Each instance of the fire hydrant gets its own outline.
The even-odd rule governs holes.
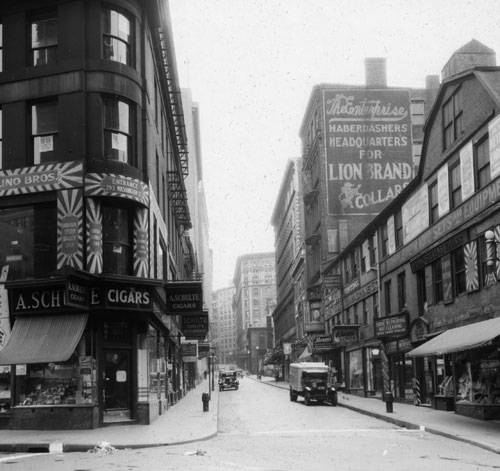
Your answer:
[[[209,404],[210,398],[208,393],[203,393],[202,396],[203,408],[203,412],[208,412],[209,410]]]
[[[384,399],[386,403],[386,412],[389,413],[393,413],[393,402],[394,398],[392,392],[386,392],[384,396]]]

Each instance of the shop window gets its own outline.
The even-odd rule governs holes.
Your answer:
[[[443,301],[443,283],[442,268],[441,259],[437,259],[439,260],[434,261],[432,265],[433,282],[434,294],[434,299],[435,303]]]
[[[52,100],[31,105],[31,131],[32,145],[33,161],[34,165],[57,161],[56,150],[57,152],[58,128],[58,104],[56,100]]]
[[[21,406],[45,406],[93,404],[97,401],[96,386],[96,362],[90,349],[91,342],[89,341],[90,333],[85,333],[73,355],[65,362],[20,365],[16,365],[15,388],[16,393],[15,404]]]
[[[463,133],[462,124],[463,115],[461,89],[459,87],[452,96],[445,103],[442,108],[443,130],[443,145],[445,150],[449,148]]]
[[[103,205],[103,272],[123,275],[132,275],[131,267],[132,235],[132,228],[131,215],[129,209],[119,207]]]
[[[459,247],[459,248],[452,252],[452,265],[454,281],[454,286],[455,296],[466,291],[466,276],[465,259],[463,247]]]
[[[429,211],[430,223],[431,225],[437,222],[439,218],[439,200],[437,180],[429,186]]]
[[[490,166],[489,143],[489,138],[486,138],[476,145],[474,149],[474,154],[476,167],[477,177],[477,188],[482,189],[490,183],[491,179]]]
[[[58,42],[58,21],[55,13],[51,13],[41,17],[32,19],[31,24],[31,54],[30,61],[31,65],[36,66],[52,64],[56,63],[57,48]]]
[[[105,9],[103,13],[103,55],[104,59],[115,61],[128,65],[132,65],[132,24],[129,18],[122,13],[112,9]]]
[[[462,202],[462,193],[461,172],[461,168],[459,163],[455,164],[450,170],[450,190],[451,208],[457,208]]]
[[[121,100],[113,98],[103,98],[104,116],[104,158],[123,162],[134,165],[134,161],[132,151],[132,145],[133,141],[132,137],[133,129],[132,109],[129,104]]]
[[[8,266],[8,279],[22,279],[49,276],[56,268],[57,238],[56,208],[55,204],[47,205],[27,206],[19,208],[0,210],[0,228],[2,235],[0,242],[0,262],[2,266]]]

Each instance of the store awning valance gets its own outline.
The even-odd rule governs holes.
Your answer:
[[[473,349],[488,345],[498,336],[500,336],[500,317],[489,320],[475,323],[448,330],[407,353],[407,355],[414,356],[429,356],[438,355]]]
[[[88,314],[77,314],[73,315],[29,317],[18,317],[15,322],[10,336],[5,346],[0,352],[0,365],[60,362],[68,360],[71,356],[80,340],[86,325]]]

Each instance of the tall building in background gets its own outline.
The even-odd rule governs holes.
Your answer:
[[[2,386],[5,374],[12,375],[8,415],[8,428],[93,428],[113,423],[150,424],[170,405],[180,399],[196,378],[186,375],[185,364],[197,356],[184,356],[180,342],[185,328],[177,309],[202,310],[201,304],[166,303],[175,297],[165,294],[174,281],[191,280],[200,272],[196,251],[206,245],[190,240],[194,214],[189,209],[185,181],[189,170],[186,133],[167,1],[143,0],[48,0],[43,2],[2,0],[1,7],[0,113],[2,126],[0,184],[0,260],[2,275],[11,305],[8,313],[2,312],[2,330],[6,331],[6,318],[10,324],[0,356]],[[205,220],[201,226],[199,240],[206,235]],[[199,300],[198,290],[189,295]]]
[[[234,307],[236,318],[236,324],[238,359],[239,366],[257,373],[259,361],[262,363],[269,347],[268,342],[269,319],[276,304],[275,252],[266,252],[243,255],[237,258],[233,281],[235,289]]]
[[[438,77],[428,77],[426,89],[415,89],[387,86],[385,58],[369,58],[365,60],[366,84],[361,86],[336,84],[320,84],[313,88],[300,130],[303,149],[304,203],[308,309],[305,323],[309,352],[313,346],[315,336],[325,334],[323,293],[330,283],[348,285],[361,269],[360,260],[353,254],[343,279],[327,279],[323,272],[328,262],[336,257],[359,232],[391,201],[410,183],[418,169],[422,144],[424,120],[433,102],[439,85]]]
[[[209,244],[209,224],[204,185],[200,129],[200,111],[198,103],[192,101],[191,89],[182,89],[181,92],[184,120],[187,138],[189,144],[188,153],[188,173],[185,179],[186,194],[191,216],[192,226],[188,233],[192,246],[194,258],[194,264],[192,272],[192,279],[202,281],[202,306],[210,318],[210,310],[212,295],[212,254]],[[191,362],[186,365],[191,377],[195,377],[208,368],[206,356],[195,362]],[[209,328],[209,336],[213,336]]]
[[[275,204],[271,220],[275,233],[276,286],[277,292],[277,304],[272,314],[274,328],[273,351],[266,361],[270,364],[274,364],[277,373],[281,376],[286,376],[288,370],[287,365],[291,358],[292,349],[297,348],[296,342],[304,336],[304,304],[305,300],[304,277],[304,222],[302,184],[302,158],[296,158],[288,161]]]
[[[233,306],[235,291],[235,287],[228,287],[216,290],[212,294],[212,303],[210,313],[210,329],[211,345],[214,350],[219,365],[232,365],[236,363],[236,319]]]

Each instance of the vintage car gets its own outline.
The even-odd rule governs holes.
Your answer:
[[[238,390],[239,383],[236,371],[223,371],[219,373],[218,385],[219,383],[219,390],[232,389]]]
[[[302,362],[304,363],[294,363],[290,364],[290,373],[289,378],[290,400],[296,402],[298,396],[303,396],[305,405],[310,405],[312,400],[318,403],[328,402],[333,406],[337,406],[337,392],[329,380],[329,370],[328,366],[322,363]]]

